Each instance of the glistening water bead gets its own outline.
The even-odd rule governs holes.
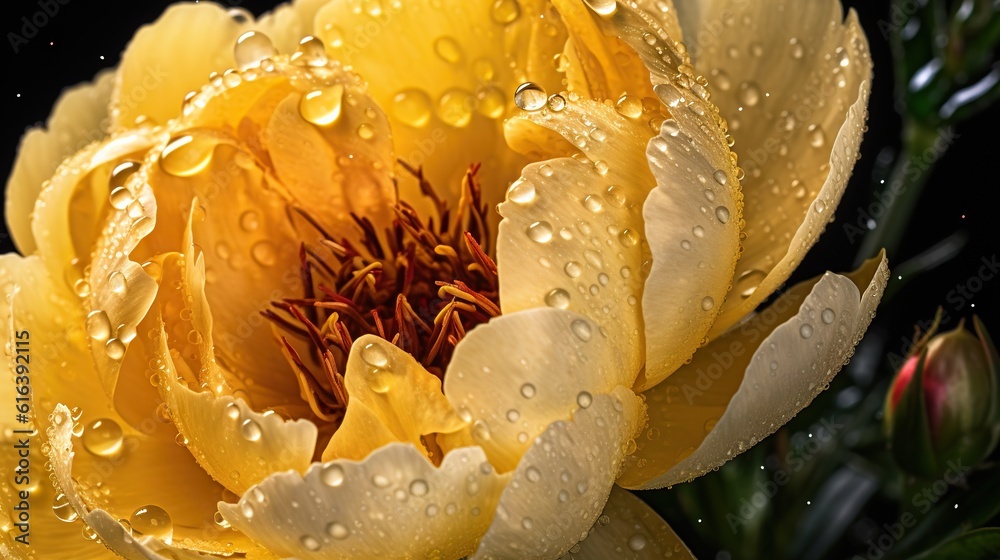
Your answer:
[[[527,82],[522,84],[515,90],[514,97],[515,106],[523,110],[532,111],[536,111],[545,106],[548,100],[546,92],[540,85],[533,82]]]

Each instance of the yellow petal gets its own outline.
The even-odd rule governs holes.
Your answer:
[[[867,262],[860,270],[845,276],[831,273],[795,286],[740,327],[729,331],[696,353],[693,361],[657,386],[643,393],[649,406],[650,422],[643,437],[637,438],[639,448],[626,467],[618,483],[629,488],[656,488],[688,481],[720,465],[755,444],[789,420],[830,383],[864,333],[873,316],[889,274],[884,255]]]
[[[11,238],[20,252],[26,255],[34,253],[37,247],[31,229],[31,221],[36,202],[44,182],[50,179],[61,162],[93,142],[102,140],[106,136],[108,125],[108,108],[113,80],[113,72],[103,70],[92,81],[66,90],[57,101],[44,127],[38,127],[28,130],[21,139],[15,161],[6,185],[5,215]]]
[[[96,542],[85,540],[79,523],[68,523],[56,517],[52,506],[57,493],[36,465],[43,465],[47,459],[41,451],[41,443],[37,436],[31,438],[29,457],[32,467],[30,481],[16,482],[14,472],[8,472],[9,479],[0,486],[0,528],[0,557],[30,560],[43,560],[51,558],[78,558],[82,560],[113,560],[118,557]],[[16,446],[25,434],[17,434],[4,439],[0,457],[10,469],[22,459]],[[14,402],[13,379],[4,375],[3,380],[4,398],[9,398],[8,402]],[[20,528],[13,524],[22,522],[16,517],[24,510],[23,501],[30,505],[28,526]],[[13,539],[23,534],[22,529],[29,531],[27,545]],[[8,424],[4,429],[21,429],[25,426]],[[30,492],[27,500],[21,499],[20,491]]]
[[[498,317],[472,330],[457,346],[445,377],[444,386],[445,395],[462,417],[471,423],[475,444],[482,446],[493,464],[503,473],[514,469],[535,438],[553,422],[568,419],[577,408],[590,402],[594,395],[610,392],[615,386],[629,383],[630,377],[612,340],[587,318],[565,310],[548,308],[537,308]]]
[[[643,209],[647,239],[652,255],[652,266],[644,287],[642,306],[646,329],[646,369],[635,385],[640,389],[653,387],[688,359],[703,340],[716,319],[729,286],[739,251],[739,233],[742,226],[742,200],[735,158],[728,148],[726,124],[693,74],[687,57],[661,29],[652,26],[630,7],[620,3],[612,17],[602,21],[609,31],[617,34],[637,52],[650,72],[657,96],[673,117],[663,123],[659,135],[648,144],[646,155],[658,185],[647,198]]]
[[[517,558],[554,558],[566,553],[597,520],[604,506],[631,441],[637,435],[644,421],[645,407],[640,398],[624,387],[618,387],[610,394],[596,395],[589,407],[576,410],[571,420],[555,421],[543,432],[524,456],[500,498],[495,518],[470,560]]]
[[[10,316],[16,329],[31,332],[34,426],[43,435],[52,422],[47,417],[58,402],[80,411],[79,421],[85,437],[74,441],[76,459],[72,474],[85,493],[84,498],[89,506],[105,509],[118,518],[127,518],[138,508],[154,503],[168,511],[175,525],[175,538],[188,540],[199,549],[232,552],[245,549],[248,541],[229,529],[222,530],[214,522],[215,502],[224,494],[224,488],[213,481],[184,448],[176,444],[177,431],[156,415],[155,408],[147,408],[147,415],[135,428],[119,415],[102,387],[89,350],[84,315],[78,304],[63,296],[38,257],[22,258],[15,255],[0,256],[0,269],[5,274],[4,291],[11,293]],[[88,432],[115,434],[114,425],[121,429],[121,437],[111,437],[108,443],[93,446]],[[33,442],[41,447],[46,438],[42,435]],[[93,426],[100,419],[102,430]]]
[[[729,122],[745,172],[745,250],[737,266],[732,289],[710,336],[717,336],[754,309],[786,281],[832,219],[853,170],[864,131],[872,73],[872,64],[867,41],[853,9],[845,20],[841,1],[794,2],[780,8],[776,3],[720,1],[700,5],[696,27],[687,31],[704,39],[695,53],[695,66],[708,77],[713,99]],[[738,26],[739,32],[711,32],[711,26]]]
[[[173,547],[168,544],[174,537],[168,536],[140,535],[138,527],[132,526],[130,531],[105,509],[89,507],[77,490],[78,482],[73,475],[74,446],[72,440],[72,414],[65,405],[58,404],[52,412],[52,424],[47,431],[48,444],[47,455],[52,471],[56,491],[64,496],[64,513],[72,508],[76,516],[89,526],[96,538],[117,556],[130,560],[148,560],[164,558],[156,553],[162,552],[180,560],[208,559],[216,557]]]
[[[657,559],[666,557],[693,560],[695,558],[666,522],[637,496],[615,485],[612,490],[598,523],[594,525],[586,538],[578,543],[567,555],[563,556],[563,560],[600,560],[617,557],[623,557],[638,560]]]
[[[486,531],[508,477],[495,473],[480,448],[465,448],[448,453],[440,467],[432,465],[421,451],[408,444],[396,443],[381,448],[361,462],[342,460],[313,465],[305,475],[290,472],[273,475],[244,495],[238,504],[220,503],[219,510],[234,527],[283,557],[293,556],[305,560],[323,560],[329,558],[460,558],[473,551],[480,536]]]
[[[187,177],[173,175],[165,170],[173,163],[163,156],[164,144],[151,153],[147,164],[137,173],[136,181],[150,186],[155,196],[157,209],[155,228],[137,249],[139,262],[168,252],[182,250],[190,256],[185,239],[190,221],[192,241],[205,251],[198,255],[204,261],[205,297],[191,298],[195,305],[204,300],[212,302],[210,316],[181,302],[175,313],[189,307],[182,322],[176,319],[167,327],[180,329],[183,323],[215,343],[215,356],[230,372],[240,375],[242,380],[230,378],[233,389],[243,390],[245,399],[253,409],[279,408],[288,413],[306,413],[290,369],[273,337],[269,323],[260,314],[274,301],[289,297],[301,297],[297,236],[287,215],[285,201],[266,184],[264,171],[242,146],[236,145],[230,137],[221,136],[226,141],[215,145],[216,136],[200,133],[194,135],[178,134],[175,138],[191,137],[211,145],[210,160],[202,173]],[[189,319],[204,320],[210,318],[211,322],[196,329]],[[183,344],[187,332],[178,332],[176,339]],[[215,332],[205,333],[206,326]]]
[[[581,93],[598,100],[610,99],[616,100],[623,94],[630,94],[641,98],[653,95],[648,71],[630,47],[617,38],[603,33],[600,23],[595,20],[592,12],[585,3],[574,0],[552,0],[564,21],[570,36],[570,44],[577,64],[571,64],[567,71],[567,80]]]
[[[45,262],[53,278],[62,280],[58,285],[63,292],[85,296],[92,291],[84,272],[91,263],[92,252],[103,227],[107,212],[111,205],[109,198],[111,173],[121,162],[139,157],[156,141],[157,135],[147,128],[115,135],[101,143],[92,144],[64,161],[39,194],[36,210],[32,215],[32,231],[38,254]]]
[[[645,118],[631,119],[618,114],[613,108],[593,101],[570,102],[559,112],[544,110],[528,114],[525,118],[576,142],[587,158],[558,158],[526,166],[498,209],[505,218],[499,226],[497,256],[500,273],[500,300],[505,314],[546,305],[582,314],[618,342],[625,359],[622,384],[630,386],[643,364],[643,325],[640,305],[645,271],[649,258],[641,204],[655,184],[644,155],[645,146],[652,134]],[[520,135],[524,128],[510,128],[510,132]]]
[[[391,117],[396,156],[414,168],[422,166],[426,180],[455,207],[466,171],[473,163],[483,163],[478,175],[488,198],[495,199],[525,161],[507,148],[502,135],[503,118],[511,108],[516,78],[504,50],[505,24],[513,16],[530,17],[522,11],[494,11],[494,5],[510,6],[513,2],[470,2],[463,0],[407,0],[375,3],[355,0],[329,3],[317,13],[317,30],[331,56],[355,68],[370,85],[372,97]],[[399,172],[400,196],[410,202],[421,200],[418,183],[408,172]]]
[[[227,396],[216,396],[210,391],[195,392],[178,382],[164,331],[160,337],[159,359],[160,368],[157,374],[161,388],[160,393],[170,412],[170,416],[194,456],[210,475],[237,495],[241,495],[250,487],[259,483],[272,473],[289,469],[304,473],[311,462],[317,439],[317,427],[307,420],[286,421],[276,414],[262,414],[251,410],[243,400]]]
[[[388,342],[373,335],[365,335],[355,340],[348,359],[344,382],[349,398],[346,417],[322,455],[325,461],[341,458],[360,460],[386,442],[370,435],[385,433],[378,427],[373,433],[369,431],[374,418],[393,436],[393,440],[412,444],[419,449],[425,447],[420,438],[433,434],[456,432],[465,425],[442,393],[440,379],[427,371],[408,353]],[[358,416],[352,415],[352,408],[359,404],[364,408]]]
[[[198,90],[207,80],[210,73],[223,71],[235,65],[233,50],[236,40],[249,24],[237,22],[220,5],[212,3],[178,3],[167,8],[157,21],[139,29],[125,50],[118,68],[112,100],[113,129],[117,130],[131,128],[142,119],[161,125],[180,115],[182,102],[189,92]]]

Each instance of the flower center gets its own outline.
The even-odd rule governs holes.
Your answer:
[[[500,314],[497,267],[491,257],[487,206],[482,199],[482,190],[476,178],[479,165],[471,166],[463,179],[461,199],[454,212],[419,171],[401,161],[401,165],[418,179],[422,193],[433,205],[433,216],[423,219],[407,201],[396,202],[393,224],[382,233],[366,217],[351,215],[362,236],[357,242],[334,238],[303,208],[293,208],[322,235],[319,247],[300,245],[300,275],[304,289],[303,297],[275,301],[263,314],[282,330],[281,341],[302,384],[312,392],[314,413],[332,421],[339,421],[348,402],[342,374],[354,339],[366,334],[379,336],[412,355],[430,372],[442,379],[455,347],[468,330]]]

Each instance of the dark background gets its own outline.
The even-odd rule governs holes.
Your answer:
[[[978,275],[984,260],[991,261],[1000,249],[1000,221],[995,204],[1000,183],[996,167],[1000,106],[995,106],[955,130],[960,137],[938,163],[914,215],[899,253],[890,255],[890,267],[894,267],[958,231],[966,233],[967,244],[944,265],[900,281],[893,272],[891,290],[899,289],[892,301],[880,307],[878,317],[861,347],[844,382],[868,392],[883,390],[890,372],[886,357],[889,353],[905,354],[903,338],[911,335],[914,323],[931,319],[937,306],[944,306],[950,320],[946,327],[953,328],[959,319],[977,313],[992,331],[994,340],[1000,338],[1000,277],[981,282],[982,289],[961,309],[949,297],[959,284],[965,284]],[[15,53],[6,34],[20,32],[22,18],[40,10],[38,0],[3,0],[1,21],[5,39],[2,52],[3,131],[0,140],[0,174],[9,175],[20,137],[26,128],[43,123],[62,89],[92,78],[98,70],[114,67],[133,32],[141,25],[155,20],[168,1],[133,2],[68,0],[32,40]],[[792,281],[808,278],[827,270],[842,271],[852,268],[860,243],[845,234],[844,224],[857,224],[861,212],[871,204],[874,188],[883,176],[885,163],[900,146],[901,121],[895,101],[892,52],[879,24],[889,21],[889,0],[844,0],[845,5],[857,10],[868,35],[875,64],[875,82],[870,106],[869,129],[849,188],[837,212],[837,217],[801,266]],[[699,546],[697,530],[668,514],[676,529],[700,556],[711,558],[716,553],[704,539]],[[258,15],[277,4],[266,0],[233,0],[227,5],[243,7]],[[4,228],[0,230],[0,253],[14,250]],[[741,557],[739,551],[720,552],[718,558]]]

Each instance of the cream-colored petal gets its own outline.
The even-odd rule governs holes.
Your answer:
[[[305,560],[347,557],[354,558],[459,558],[473,551],[479,538],[489,526],[508,476],[495,473],[481,449],[473,447],[456,450],[447,455],[440,467],[434,467],[420,450],[408,444],[398,443],[383,447],[361,462],[342,460],[314,464],[304,476],[294,472],[275,474],[247,492],[237,504],[219,503],[220,512],[233,526],[276,553]]]
[[[14,164],[6,183],[5,214],[8,230],[15,245],[21,253],[26,255],[34,253],[37,247],[31,229],[32,214],[43,184],[51,178],[62,161],[93,142],[103,140],[108,130],[108,108],[113,80],[113,72],[105,70],[97,74],[92,82],[81,84],[67,90],[58,99],[44,127],[31,128],[22,136]]]
[[[601,560],[611,558],[638,560],[663,558],[694,559],[692,554],[664,520],[638,497],[615,485],[601,515],[585,539],[581,541],[564,556],[562,560]]]
[[[494,520],[471,559],[554,558],[566,553],[578,541],[585,537],[589,528],[596,522],[612,488],[624,457],[645,420],[645,407],[641,399],[629,390],[619,386],[612,393],[594,396],[589,406],[578,409],[571,420],[560,420],[551,424],[538,438],[522,459],[500,499]]]
[[[640,303],[649,255],[641,206],[655,182],[644,157],[644,147],[653,133],[645,121],[651,117],[627,118],[613,108],[594,101],[571,102],[558,113],[547,109],[525,115],[527,120],[554,131],[579,146],[587,157],[553,159],[526,166],[498,209],[504,218],[499,227],[497,253],[500,276],[500,300],[505,314],[543,306],[562,308],[585,316],[619,343],[626,369],[618,383],[630,386],[643,364],[643,321]],[[524,128],[508,129],[513,134],[520,134]]]
[[[718,314],[731,280],[739,250],[739,235],[742,224],[742,200],[735,157],[729,150],[726,124],[694,75],[687,56],[654,20],[624,4],[618,4],[615,13],[598,19],[607,32],[617,35],[637,52],[649,71],[656,94],[673,117],[662,124],[659,135],[651,140],[646,150],[649,165],[658,184],[646,199],[643,211],[647,239],[652,255],[652,266],[645,284],[642,303],[646,340],[646,369],[636,384],[639,390],[654,386],[687,360],[704,340]]]
[[[64,496],[65,503],[62,507],[72,509],[77,517],[90,527],[93,533],[108,550],[127,560],[165,560],[172,558],[179,560],[208,559],[216,556],[175,548],[168,544],[173,537],[141,536],[128,529],[104,509],[89,507],[77,490],[78,483],[73,476],[74,445],[72,441],[73,420],[71,411],[64,405],[58,404],[52,412],[52,424],[47,430],[48,443],[47,458],[52,467],[53,480],[56,491]],[[162,555],[158,552],[168,552],[170,557]]]
[[[687,35],[699,37],[697,48],[692,48],[696,68],[707,76],[714,101],[730,124],[744,170],[746,237],[732,289],[711,335],[715,337],[755,308],[786,281],[830,221],[851,176],[863,134],[873,67],[867,41],[853,9],[845,18],[840,0],[783,3],[716,0],[702,3],[680,2],[678,8],[690,27]]]
[[[174,538],[194,548],[219,552],[238,552],[250,546],[247,539],[232,530],[218,527],[213,520],[216,502],[224,495],[224,489],[208,476],[186,449],[176,443],[177,432],[151,405],[143,419],[132,426],[120,415],[102,387],[89,350],[84,315],[77,304],[62,293],[38,257],[21,258],[15,254],[0,257],[4,291],[10,296],[11,319],[18,330],[27,330],[31,335],[32,410],[34,426],[41,434],[32,444],[40,446],[46,442],[46,429],[52,424],[48,417],[56,404],[61,403],[74,410],[85,437],[73,441],[76,452],[73,475],[89,507],[107,510],[117,518],[127,518],[138,508],[152,504],[162,507],[170,514],[174,524]],[[114,425],[121,429],[120,443],[98,447],[85,445],[89,429],[101,433],[115,433]],[[102,431],[92,426],[97,420],[102,420]]]
[[[414,168],[422,166],[425,177],[453,208],[460,195],[462,181],[471,164],[482,163],[477,176],[489,198],[496,200],[526,161],[507,148],[502,135],[503,119],[513,107],[513,90],[518,84],[505,49],[505,23],[513,17],[532,17],[523,10],[506,10],[517,3],[456,0],[403,0],[377,3],[352,0],[328,3],[317,15],[316,27],[331,56],[352,66],[368,81],[373,98],[391,117],[396,156]],[[418,183],[407,171],[397,173],[401,197],[414,205],[422,200]]]
[[[419,449],[424,449],[421,437],[439,433],[450,433],[462,429],[465,425],[442,393],[440,379],[428,372],[409,354],[383,339],[372,335],[364,335],[354,342],[348,359],[344,382],[349,397],[347,415],[322,455],[325,462],[341,457],[360,461],[386,442],[376,434],[390,433],[393,441],[409,443]],[[353,415],[351,409],[356,406],[363,408],[358,415]]]
[[[470,422],[475,443],[483,447],[492,463],[503,473],[514,469],[535,438],[553,422],[568,419],[578,407],[596,395],[610,392],[617,385],[627,384],[629,377],[613,340],[586,318],[569,311],[550,308],[537,308],[498,317],[472,330],[457,346],[445,376],[444,393],[462,418]]]
[[[212,72],[220,73],[235,66],[234,49],[236,40],[249,24],[232,18],[220,4],[206,3],[180,3],[172,5],[154,22],[139,29],[125,50],[118,68],[112,100],[111,112],[114,130],[133,128],[137,122],[147,121],[161,125],[179,116],[186,95],[201,88]]]
[[[286,421],[277,414],[261,414],[250,409],[244,401],[230,396],[217,396],[210,391],[195,392],[179,382],[167,344],[166,333],[161,331],[156,373],[161,387],[160,393],[170,412],[170,416],[181,435],[187,440],[187,446],[203,468],[215,479],[237,495],[241,495],[250,487],[259,483],[274,472],[294,470],[303,474],[311,463],[318,436],[316,425],[307,420]]]
[[[849,358],[870,322],[888,279],[888,268],[884,255],[871,260],[855,272],[844,276],[831,273],[793,287],[766,309],[715,340],[695,354],[694,360],[661,384],[643,393],[649,406],[650,422],[643,437],[637,438],[639,448],[628,463],[618,483],[629,488],[656,488],[688,481],[730,460],[779,428],[821,392]]]

